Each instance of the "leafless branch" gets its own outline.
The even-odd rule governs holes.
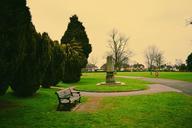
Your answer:
[[[115,61],[115,65],[116,69],[120,70],[121,67],[123,63],[127,63],[129,59],[127,59],[131,56],[128,56],[129,54],[126,49],[127,48],[128,38],[125,36],[121,34],[115,29],[113,29],[109,35],[110,39],[108,42],[109,42],[109,48],[110,48]]]

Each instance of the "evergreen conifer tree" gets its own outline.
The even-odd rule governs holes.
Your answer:
[[[70,23],[68,25],[67,29],[64,34],[64,35],[61,40],[61,43],[64,44],[69,43],[74,39],[79,43],[81,44],[83,49],[83,52],[85,55],[87,59],[92,50],[91,43],[90,45],[89,40],[86,33],[85,28],[80,21],[79,21],[77,16],[75,15],[71,17],[70,18]]]
[[[31,96],[39,89],[41,81],[50,59],[49,58],[48,51],[49,51],[45,43],[42,43],[42,38],[40,34],[36,32],[35,28],[31,21],[31,15],[29,9],[26,5],[26,0],[16,0],[18,1],[10,0],[2,0],[0,10],[1,17],[0,22],[0,45],[1,43],[0,55],[1,59],[0,64],[0,80],[1,92],[5,92],[7,85],[10,85],[16,95],[21,96]]]
[[[25,49],[27,40],[26,35],[27,30],[31,24],[31,17],[29,11],[27,6],[26,8],[26,0],[16,0],[18,1],[12,0],[1,0],[0,3],[0,94],[4,94],[6,91],[15,74],[18,69],[20,64],[23,62],[25,54]]]
[[[51,47],[52,52],[51,57],[51,62],[49,64],[43,80],[42,85],[43,87],[48,88],[51,86],[55,86],[59,81],[62,81],[64,71],[65,63],[65,55],[64,51],[58,41],[53,41],[55,42],[51,42],[52,48]]]
[[[68,83],[78,82],[80,80],[81,74],[81,68],[87,63],[87,59],[84,54],[83,51],[82,46],[74,40],[73,39],[72,43],[62,44],[62,46],[63,50],[66,55],[65,56],[65,69],[63,74],[63,78],[62,81]]]
[[[65,66],[65,70],[63,80],[63,82],[76,82],[80,80],[81,73],[81,69],[86,66],[88,57],[92,50],[91,43],[90,45],[89,40],[86,33],[85,28],[80,21],[79,21],[77,16],[75,15],[71,17],[70,16],[70,21],[68,25],[68,27],[63,36],[61,40],[61,44],[67,44],[64,46],[68,49],[65,50],[72,49],[73,49],[74,45],[74,44],[78,44],[78,46],[80,46],[82,50],[81,51],[79,54],[83,58],[81,61],[81,63],[75,63],[74,65],[75,60],[74,59],[73,62],[71,62],[67,59]],[[68,51],[66,51],[66,54],[69,55],[73,56],[73,53]],[[78,48],[78,50],[76,49],[78,52],[79,50]],[[78,59],[78,58],[79,57],[75,58]],[[76,61],[80,61],[78,60],[76,60]],[[73,45],[68,45],[71,44]],[[75,47],[77,48],[76,45]],[[74,64],[71,64],[72,63]]]

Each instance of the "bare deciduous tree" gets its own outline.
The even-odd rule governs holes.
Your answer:
[[[164,63],[164,59],[163,52],[162,51],[158,51],[155,56],[155,62],[156,70],[160,70],[160,66]]]
[[[162,65],[164,61],[163,52],[159,50],[156,46],[149,46],[145,51],[145,56],[146,62],[148,66],[148,69],[150,72],[152,76],[152,71],[155,70],[158,76],[158,70],[159,70],[161,65]]]
[[[120,70],[121,68],[124,63],[128,63],[129,58],[131,54],[131,52],[127,50],[127,48],[128,38],[125,36],[119,33],[117,30],[113,29],[110,34],[109,37],[110,37],[109,44],[109,48],[111,49],[111,53],[113,56],[115,63],[115,68],[116,70]]]
[[[156,47],[154,46],[149,46],[145,51],[145,56],[143,57],[145,57],[148,68],[148,69],[151,73],[152,76],[152,71],[154,63],[155,57]]]

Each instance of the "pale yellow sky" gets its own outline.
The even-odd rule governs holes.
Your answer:
[[[109,49],[107,48],[109,32],[114,28],[118,29],[122,33],[130,38],[128,45],[128,48],[134,52],[134,55],[131,59],[131,63],[135,62],[144,63],[144,59],[143,54],[145,49],[150,45],[156,45],[163,51],[166,58],[166,62],[174,64],[176,59],[182,59],[184,62],[188,54],[192,51],[192,26],[186,26],[186,19],[192,17],[192,0],[28,0],[28,5],[30,8],[32,15],[33,23],[35,24],[37,31],[42,32],[48,32],[52,39],[56,40],[60,40],[66,29],[69,21],[69,17],[73,15],[73,14],[77,14],[79,18],[83,23],[93,48],[93,52],[92,52],[90,57],[94,57],[98,59],[97,65],[99,66],[105,62],[104,56]]]

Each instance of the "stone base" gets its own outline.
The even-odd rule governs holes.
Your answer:
[[[110,83],[103,82],[95,84],[98,85],[108,85],[113,86],[124,85],[126,84],[122,82],[118,82]]]
[[[114,72],[107,72],[106,77],[106,83],[110,83],[108,84],[112,83],[115,83]]]

